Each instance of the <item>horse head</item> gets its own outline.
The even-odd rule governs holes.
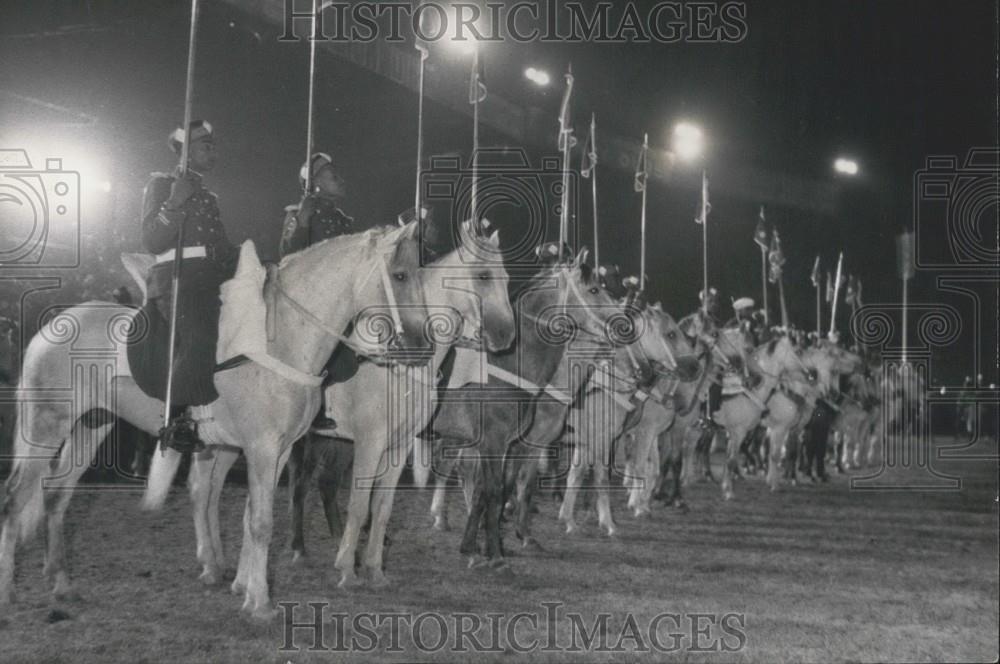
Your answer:
[[[425,332],[425,323],[428,317],[420,271],[420,243],[416,232],[418,224],[415,220],[397,229],[368,232],[368,250],[373,264],[369,273],[355,289],[355,302],[377,303],[363,307],[354,319],[355,333],[362,344],[386,350],[376,356],[403,364],[417,365],[424,364],[429,358],[432,346]]]
[[[661,349],[660,356],[647,355],[669,372],[674,372],[683,382],[688,382],[698,377],[701,367],[695,345],[690,341],[676,321],[657,303],[647,308],[649,317],[651,318],[656,339],[656,346]]]
[[[461,285],[453,286],[468,292],[470,297],[464,299],[464,309],[461,313],[468,328],[473,323],[472,337],[484,340],[489,351],[498,352],[507,349],[513,342],[516,335],[516,325],[508,294],[508,274],[503,265],[497,229],[489,233],[490,223],[485,219],[478,223],[467,221],[459,226],[460,248],[457,252]]]

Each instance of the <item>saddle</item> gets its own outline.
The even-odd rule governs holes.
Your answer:
[[[258,258],[254,243],[248,239],[242,245],[235,275],[220,286],[221,305],[216,348],[216,372],[228,369],[250,360],[254,361],[294,382],[311,385],[319,385],[321,378],[304,375],[267,354],[268,307],[265,298],[265,286],[267,271]],[[150,315],[147,299],[146,278],[156,259],[150,254],[127,253],[122,255],[123,265],[136,282],[142,294],[143,309],[135,314],[143,319],[132,325],[127,343],[128,368],[138,385],[149,396],[162,399],[166,381],[167,366],[166,357],[169,338],[169,322],[158,315]]]

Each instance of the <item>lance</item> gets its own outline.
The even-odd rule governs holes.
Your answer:
[[[834,292],[833,301],[831,307],[831,318],[828,336],[832,338],[835,331],[836,319],[836,315],[842,270],[843,252],[840,252],[838,260],[834,285]]]
[[[814,264],[813,270],[811,274],[811,280],[814,286],[816,293],[816,334],[818,340],[821,333],[821,299],[820,286],[821,282],[820,275],[820,256],[817,254]]]
[[[423,145],[424,88],[425,80],[425,63],[429,55],[427,47],[417,35],[415,39],[415,47],[419,52],[418,93],[418,113],[416,163],[416,172],[414,213],[419,225],[419,221],[422,217],[421,200],[421,177]],[[479,137],[475,135],[474,141]]]
[[[174,261],[172,268],[172,286],[170,316],[168,338],[167,369],[167,377],[164,401],[164,426],[171,421],[170,413],[172,406],[174,367],[179,295],[181,284],[181,269],[183,257],[185,219],[178,224]],[[181,147],[180,164],[180,178],[187,178],[193,93],[196,35],[198,12],[198,0],[192,0],[184,106],[184,115],[183,124],[184,140]]]
[[[573,130],[569,125],[569,118],[570,100],[572,92],[574,79],[570,63],[565,77],[566,86],[561,104],[559,119],[560,129],[558,143],[558,147],[562,152],[562,185],[560,209],[560,222],[559,247],[560,255],[568,238],[569,200],[569,180],[570,156],[572,145],[571,135]]]
[[[708,186],[707,173],[703,169],[702,186],[702,193],[700,222],[702,226],[703,244],[703,299],[702,306],[706,319],[708,314],[708,243],[707,218],[709,209],[708,196]]]
[[[765,325],[769,325],[768,289],[767,286],[767,249],[764,245],[760,247],[761,255],[762,291],[763,297],[763,309]]]
[[[471,202],[472,222],[474,227],[478,228],[479,221],[478,216],[478,162],[479,140],[479,108],[480,100],[479,53],[478,45],[474,45],[473,58],[473,84],[472,88],[473,116],[474,123],[473,132],[472,184],[471,189]]]
[[[591,126],[590,127],[591,151],[590,158],[591,160],[590,169],[592,184],[593,227],[594,257],[594,264],[599,270],[601,264],[599,260],[599,236],[598,213],[596,164],[597,166],[596,137],[596,121],[595,116],[592,112]]]
[[[643,181],[642,186],[641,217],[641,246],[640,269],[640,291],[644,291],[645,278],[646,274],[646,229],[648,175],[646,174],[648,145],[648,134],[644,134],[644,139],[641,158]]]
[[[914,275],[914,259],[913,234],[909,232],[904,232],[896,237],[897,251],[897,264],[899,276],[902,281],[902,362],[905,367],[908,357],[908,282]]]
[[[789,328],[789,322],[783,286],[783,272],[778,279],[779,296],[781,309],[782,323],[782,327],[787,331]]]
[[[304,193],[308,196],[312,187],[312,157],[314,142],[314,107],[315,85],[316,55],[316,25],[318,10],[318,0],[312,0],[312,34],[310,38],[309,70],[308,79],[307,122],[306,149],[306,172],[304,180]]]

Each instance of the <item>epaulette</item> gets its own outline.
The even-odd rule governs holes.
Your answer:
[[[163,172],[152,172],[149,179],[173,179],[174,177],[172,174]]]
[[[291,204],[284,207],[284,211],[287,213],[288,212],[296,212],[300,209],[300,205],[298,204]]]

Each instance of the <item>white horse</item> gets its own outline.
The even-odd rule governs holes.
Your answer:
[[[374,586],[387,583],[381,564],[384,536],[398,480],[415,437],[432,418],[438,370],[448,351],[457,343],[479,345],[482,340],[491,351],[503,350],[512,343],[515,331],[513,314],[507,294],[507,274],[502,265],[497,231],[487,238],[475,233],[468,221],[460,227],[462,246],[419,272],[430,314],[426,325],[436,347],[430,364],[422,367],[390,367],[363,361],[354,376],[327,392],[340,432],[354,442],[353,480],[346,528],[342,536],[336,567],[342,571],[341,586],[355,585],[359,580],[355,572],[355,553],[361,528],[370,511],[372,523],[363,564]],[[226,474],[237,456],[235,450],[220,450],[213,458],[197,462],[192,466],[192,495],[194,499],[198,555],[207,575],[216,576],[222,568],[221,551],[214,548],[218,540],[218,499]],[[309,473],[296,475],[298,481],[306,481]],[[327,484],[326,490],[337,488]]]
[[[269,369],[253,361],[216,374],[214,383],[221,397],[211,405],[211,420],[200,422],[200,433],[207,443],[243,448],[248,462],[249,497],[244,520],[243,575],[234,582],[234,589],[246,592],[243,608],[259,619],[273,616],[266,575],[267,553],[271,537],[274,488],[292,443],[303,434],[320,406],[319,373],[352,322],[355,341],[375,356],[388,357],[388,343],[395,339],[403,349],[425,348],[423,292],[418,276],[419,246],[414,224],[401,229],[379,230],[331,239],[284,259],[267,285],[268,310],[276,332],[267,347]],[[44,516],[47,524],[48,545],[46,568],[58,597],[70,593],[61,526],[72,490],[111,427],[107,423],[90,430],[82,416],[95,409],[106,409],[150,433],[160,431],[163,403],[144,394],[120,362],[134,310],[95,301],[67,310],[45,325],[28,346],[18,393],[19,415],[15,435],[15,466],[6,483],[0,537],[0,605],[11,602],[16,544],[31,535]],[[155,456],[145,503],[151,507],[163,502],[181,455],[169,450]],[[395,336],[385,334],[387,320],[394,322]],[[378,346],[365,339],[373,334],[380,338]]]

